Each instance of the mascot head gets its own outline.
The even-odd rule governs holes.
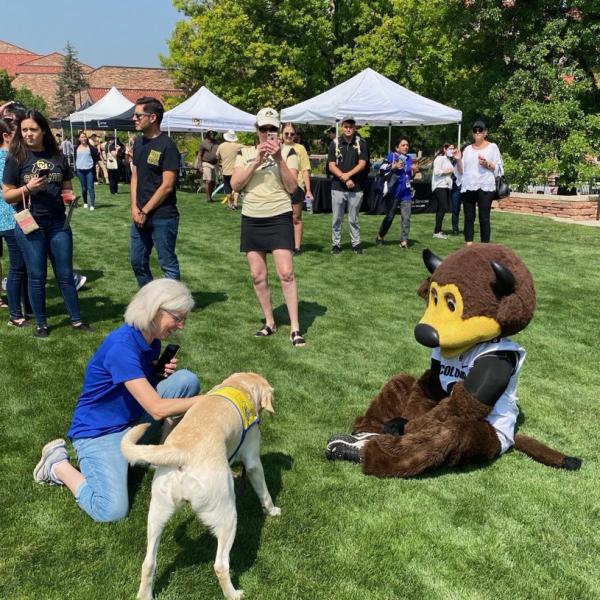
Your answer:
[[[525,328],[532,319],[535,308],[535,291],[532,276],[520,258],[507,247],[494,244],[479,244],[465,247],[451,254],[444,261],[428,250],[423,251],[424,263],[431,275],[420,286],[418,294],[427,301],[427,308],[420,322],[415,328],[415,336],[418,342],[428,347],[439,347],[444,357],[454,357],[474,345],[497,337],[515,334]]]

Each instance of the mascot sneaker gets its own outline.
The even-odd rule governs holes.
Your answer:
[[[327,444],[325,452],[326,458],[330,460],[345,460],[356,463],[360,462],[360,450],[369,438],[376,435],[375,433],[360,433],[353,435],[338,435],[330,437]]]

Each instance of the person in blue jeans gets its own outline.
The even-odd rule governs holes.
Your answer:
[[[384,197],[386,210],[386,214],[380,226],[376,240],[376,246],[383,246],[385,236],[389,230],[396,214],[398,203],[400,203],[401,211],[401,222],[400,245],[403,249],[407,249],[410,229],[410,220],[412,204],[412,190],[411,183],[413,166],[411,157],[407,154],[409,149],[408,139],[402,138],[397,141],[394,152],[388,153],[385,163],[384,176],[387,180],[388,186],[387,192]]]
[[[86,132],[81,132],[78,137],[79,143],[75,148],[74,153],[76,172],[81,185],[83,202],[83,207],[88,209],[88,194],[89,196],[89,211],[95,211],[95,205],[94,173],[96,164],[99,160],[99,154],[97,149],[89,144],[88,138]]]
[[[27,315],[31,315],[32,311],[27,292],[27,274],[23,255],[16,242],[14,232],[16,224],[13,207],[5,202],[0,189],[0,238],[4,238],[8,247],[9,265],[6,286],[8,299],[9,317],[8,324],[15,327],[23,327],[29,325]],[[14,134],[15,126],[12,122],[0,119],[0,181],[2,176],[10,142]]]
[[[129,511],[128,490],[128,464],[120,449],[121,439],[132,426],[141,422],[154,422],[154,433],[163,419],[184,414],[196,401],[201,387],[197,376],[186,370],[176,370],[178,360],[174,357],[164,368],[164,373],[155,373],[161,344],[171,333],[183,329],[194,302],[187,287],[180,282],[164,278],[152,281],[137,292],[125,311],[125,323],[108,335],[90,360],[85,370],[82,390],[75,408],[68,434],[77,456],[79,471],[70,463],[64,438],[53,440],[44,446],[41,458],[34,470],[35,482],[67,486],[81,508],[95,521],[112,522],[124,518]]]
[[[164,111],[162,104],[156,99],[151,97],[141,97],[136,102],[133,117],[136,130],[144,134],[135,140],[132,151],[130,196],[132,223],[130,233],[130,261],[139,286],[145,285],[153,278],[150,268],[149,261],[152,248],[156,248],[158,261],[165,277],[180,280],[180,273],[178,260],[175,250],[178,231],[179,215],[177,208],[176,185],[180,162],[180,154],[175,144],[167,134],[160,131],[160,125]]]
[[[24,258],[28,275],[28,293],[36,320],[35,337],[46,338],[49,334],[46,311],[46,298],[47,260],[50,259],[61,294],[68,312],[73,330],[87,333],[93,330],[81,318],[73,273],[73,242],[71,229],[66,224],[63,196],[72,196],[71,171],[44,116],[36,110],[28,110],[17,128],[10,146],[3,174],[3,195],[6,202],[18,205],[18,210],[27,207],[39,227],[26,235],[18,225],[15,229],[15,238]]]

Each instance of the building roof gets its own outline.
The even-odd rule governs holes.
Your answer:
[[[39,55],[28,54],[20,52],[21,53],[4,53],[0,52],[0,69],[3,69],[7,71],[9,75],[14,76],[17,72],[17,68],[22,64],[27,62],[33,58],[37,58]]]

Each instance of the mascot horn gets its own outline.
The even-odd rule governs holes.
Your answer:
[[[518,256],[506,247],[490,243],[464,247],[442,260],[427,249],[423,253],[424,264],[431,275],[419,286],[418,294],[428,302],[424,315],[415,328],[417,342],[433,349],[430,368],[417,379],[405,374],[398,374],[388,381],[371,403],[366,413],[355,420],[352,435],[331,436],[326,449],[327,458],[360,462],[365,473],[380,476],[411,477],[433,468],[494,459],[513,447],[545,465],[572,470],[580,469],[581,460],[558,452],[529,437],[515,433],[518,412],[516,392],[517,382],[526,351],[507,337],[524,329],[532,319],[535,308],[535,290],[531,274]]]

